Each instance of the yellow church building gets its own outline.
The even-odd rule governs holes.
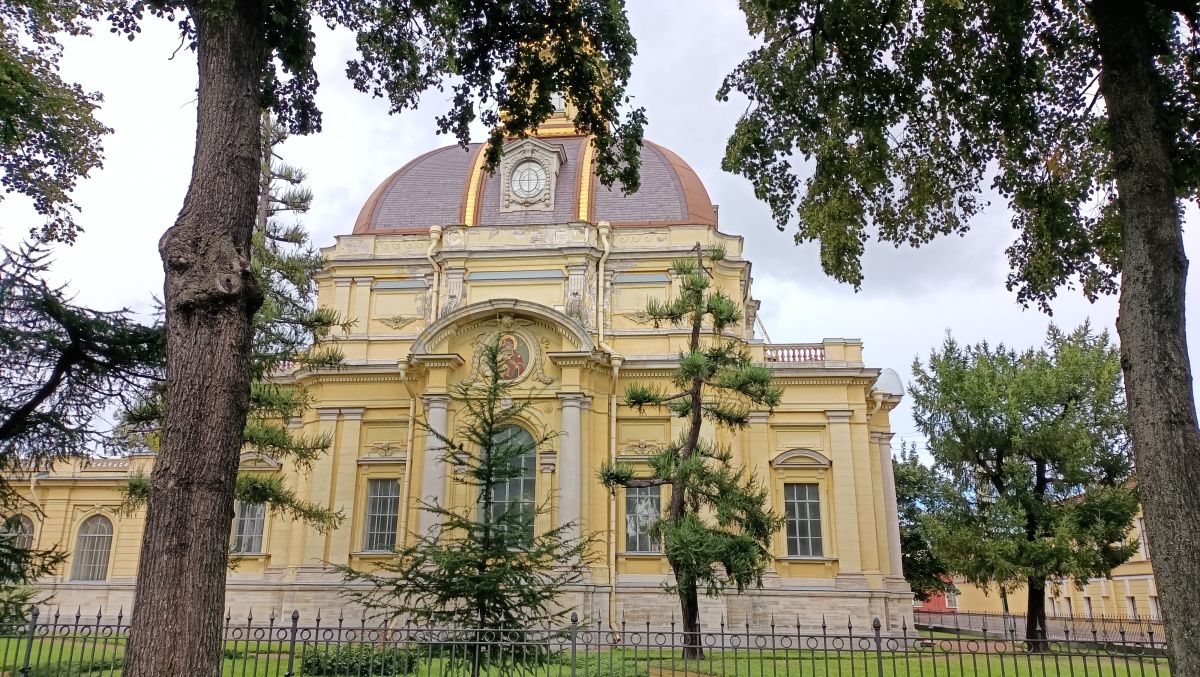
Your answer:
[[[455,506],[469,500],[444,466],[435,436],[425,435],[418,419],[439,431],[453,431],[460,410],[449,389],[472,373],[481,344],[500,338],[515,396],[535,402],[526,412],[529,427],[563,433],[527,459],[525,475],[510,482],[508,500],[551,501],[552,511],[537,528],[563,523],[598,537],[590,574],[569,599],[591,622],[668,624],[678,603],[661,589],[671,570],[647,528],[666,503],[658,487],[609,492],[597,475],[607,459],[639,465],[681,430],[667,411],[638,413],[620,403],[627,385],[667,380],[687,339],[686,329],[645,327],[634,320],[649,298],[668,299],[678,288],[670,263],[699,244],[726,247],[726,258],[713,266],[714,284],[745,306],[745,323],[726,332],[746,343],[757,362],[770,368],[784,395],[780,407],[754,413],[748,429],[734,432],[705,428],[769,486],[773,508],[787,519],[772,545],[774,560],[760,589],[702,600],[702,623],[711,628],[722,622],[764,628],[771,623],[819,625],[823,615],[843,628],[847,617],[864,629],[877,616],[889,633],[912,619],[912,597],[901,571],[889,415],[904,393],[895,371],[866,366],[861,341],[841,337],[801,343],[766,343],[757,332],[750,262],[743,257],[743,239],[719,229],[717,210],[695,172],[672,151],[647,141],[642,148],[641,190],[628,196],[599,184],[593,172],[593,148],[562,111],[530,138],[509,140],[497,171],[485,172],[482,144],[438,148],[416,158],[385,179],[367,200],[351,229],[324,251],[329,264],[320,282],[319,301],[354,322],[338,339],[346,360],[338,371],[284,373],[281,381],[304,385],[314,400],[306,416],[289,424],[307,433],[330,433],[335,443],[308,474],[247,453],[242,468],[277,474],[304,498],[345,512],[345,522],[327,535],[256,506],[237,505],[230,544],[239,563],[228,575],[227,604],[233,614],[342,609],[339,578],[325,563],[372,567],[431,525],[431,516],[417,507],[420,497]],[[145,514],[121,514],[119,489],[131,476],[150,472],[152,454],[64,463],[13,482],[32,505],[19,519],[23,536],[39,547],[58,545],[71,553],[62,570],[42,584],[64,610],[130,610]]]

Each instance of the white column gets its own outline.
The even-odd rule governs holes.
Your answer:
[[[581,409],[585,396],[575,393],[560,395],[562,417],[562,433],[558,462],[558,523],[564,526],[571,525],[566,532],[567,539],[578,539],[580,535],[581,503]]]
[[[445,444],[433,432],[446,436],[447,430],[447,409],[450,397],[443,395],[432,395],[424,397],[426,408],[426,419],[430,430],[426,432],[425,454],[423,460],[421,487],[421,499],[427,503],[445,506],[445,493],[446,469],[442,457],[445,452]],[[437,524],[437,516],[426,510],[420,510],[419,533],[424,535]]]
[[[903,576],[900,537],[898,521],[898,512],[891,444],[894,433],[877,433],[884,495],[884,513],[887,535],[890,575],[898,577]]]

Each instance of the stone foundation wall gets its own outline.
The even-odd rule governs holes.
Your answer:
[[[844,589],[831,585],[781,586],[728,594],[718,598],[701,597],[701,621],[704,631],[751,632],[772,632],[783,634],[820,634],[823,622],[829,635],[845,635],[852,624],[854,634],[870,634],[873,618],[879,618],[884,634],[897,635],[913,626],[911,593],[903,582],[888,581],[886,589]],[[299,611],[302,625],[312,624],[319,612],[323,625],[339,621],[355,625],[363,622],[363,609],[353,604],[334,578],[324,575],[292,581],[249,580],[229,579],[227,586],[227,611],[231,624],[245,624],[251,616],[255,625],[266,623],[273,612],[276,619],[290,618],[292,610]],[[134,581],[118,580],[102,583],[55,582],[42,585],[48,596],[41,613],[59,613],[73,618],[77,609],[85,619],[100,613],[109,620],[122,611],[127,619],[133,602]],[[630,631],[642,629],[669,630],[673,621],[678,629],[679,609],[677,597],[664,591],[660,583],[618,583],[611,622]],[[606,627],[609,622],[609,587],[604,585],[581,585],[570,592],[566,603],[577,609],[582,624]]]

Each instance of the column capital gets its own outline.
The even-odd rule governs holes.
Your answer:
[[[353,280],[353,278],[345,277],[340,277],[333,280],[335,287],[349,287]]]
[[[582,407],[586,408],[590,403],[593,398],[581,392],[561,392],[556,394],[564,407]]]
[[[352,278],[355,283],[360,285],[367,284],[372,284],[374,280],[374,276],[357,276]]]
[[[854,412],[851,410],[826,410],[825,413],[827,418],[830,423],[848,423],[851,421]]]
[[[874,431],[870,431],[870,438],[871,442],[881,444],[890,444],[895,435],[893,432]]]
[[[319,420],[324,422],[336,420],[341,410],[336,407],[325,407],[316,409]]]
[[[441,394],[428,394],[420,396],[426,408],[446,408],[451,398],[449,395]]]
[[[757,411],[749,412],[749,421],[751,425],[763,424],[767,423],[770,416],[770,412]]]
[[[341,408],[340,412],[343,418],[349,420],[361,420],[364,410],[362,407],[357,407],[353,408]]]

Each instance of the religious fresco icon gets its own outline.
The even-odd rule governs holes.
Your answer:
[[[499,339],[499,351],[498,358],[501,377],[505,380],[510,381],[518,379],[525,373],[530,363],[530,349],[528,343],[521,336],[514,334],[503,334]]]

